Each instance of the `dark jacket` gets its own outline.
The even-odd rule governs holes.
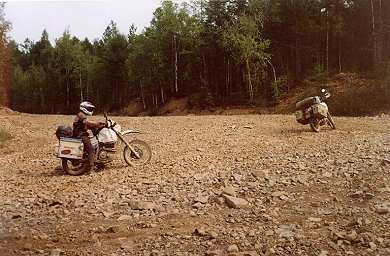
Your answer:
[[[79,138],[85,136],[89,136],[88,130],[98,129],[102,127],[103,125],[102,123],[98,123],[88,122],[87,119],[87,115],[81,112],[79,112],[76,116],[73,123],[73,137],[77,137]]]

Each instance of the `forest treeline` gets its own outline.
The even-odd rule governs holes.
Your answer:
[[[114,21],[109,24],[101,38],[93,41],[77,38],[67,31],[52,44],[49,40],[48,34],[44,29],[41,39],[35,42],[28,39],[19,45],[5,36],[10,26],[4,19],[4,6],[0,4],[0,67],[1,101],[20,111],[38,113],[73,113],[80,101],[90,100],[101,108],[117,111],[136,101],[143,104],[145,109],[157,109],[172,98],[189,97],[192,105],[200,107],[213,105],[220,106],[243,104],[277,104],[280,95],[299,85],[307,77],[324,77],[341,72],[356,72],[381,79],[389,72],[390,50],[390,1],[376,0],[197,0],[178,5],[170,1],[163,1],[160,8],[156,9],[150,25],[139,33],[134,25],[130,25],[127,35],[120,33]]]

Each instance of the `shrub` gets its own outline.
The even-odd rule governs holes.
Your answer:
[[[377,114],[381,112],[390,110],[390,82],[386,81],[378,81],[377,84],[369,85],[360,87],[352,88],[336,95],[330,101],[329,107],[331,112],[336,115],[350,116],[373,115]]]

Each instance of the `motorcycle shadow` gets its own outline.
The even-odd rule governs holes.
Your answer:
[[[298,135],[305,134],[313,134],[313,133],[310,129],[309,127],[309,129],[301,128],[293,128],[289,129],[281,130],[281,134],[300,134]]]
[[[92,170],[87,172],[82,175],[79,176],[82,176],[89,175],[97,173],[108,172],[112,170],[123,169],[128,167],[128,165],[124,163],[120,162],[115,162],[107,165],[101,166],[95,166]],[[43,176],[48,177],[55,177],[70,176],[70,175],[66,173],[63,169],[61,165],[57,165],[49,170],[47,170],[39,175]]]
[[[62,168],[60,169],[55,168],[50,172],[41,173],[43,174],[40,176],[49,177],[53,177],[51,178],[60,177],[81,177],[91,175],[95,173],[99,173],[103,171],[104,170],[93,169],[95,170],[89,171],[88,171],[78,176],[73,176],[66,173]]]
[[[50,177],[56,177],[65,176],[67,175],[65,171],[61,168],[63,167],[59,165],[60,166],[56,166],[52,169],[48,171],[46,171],[43,173],[41,173],[41,176]]]

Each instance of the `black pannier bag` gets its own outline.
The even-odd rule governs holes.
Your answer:
[[[296,103],[296,110],[303,110],[313,105],[318,104],[320,103],[320,99],[317,97],[310,97]]]
[[[73,129],[69,126],[58,126],[58,127],[55,134],[58,139],[63,138],[69,138],[73,136]]]

